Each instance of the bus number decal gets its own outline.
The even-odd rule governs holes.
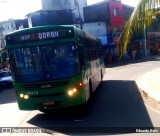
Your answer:
[[[30,35],[23,35],[25,36],[20,36],[20,38],[22,41],[29,40],[30,39]]]
[[[38,95],[38,91],[33,91],[31,92],[27,92],[27,95]]]
[[[40,40],[44,39],[51,38],[59,37],[59,35],[58,31],[50,31],[52,32],[48,32],[38,33],[38,36]]]

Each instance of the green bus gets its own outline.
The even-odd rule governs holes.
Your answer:
[[[71,25],[57,25],[53,26],[42,26],[33,28],[29,28],[21,30],[16,31],[7,35],[6,40],[10,64],[13,80],[14,87],[15,87],[18,104],[20,110],[33,110],[48,111],[52,109],[68,107],[84,104],[88,101],[102,80],[105,73],[104,59],[103,54],[102,48],[100,40],[93,36]]]

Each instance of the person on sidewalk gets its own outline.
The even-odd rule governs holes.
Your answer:
[[[136,55],[136,51],[134,51],[136,50],[132,51],[132,59],[134,62]]]

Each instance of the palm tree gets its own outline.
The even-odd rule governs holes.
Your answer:
[[[151,23],[153,19],[152,20],[153,16],[154,16],[159,13],[160,5],[160,0],[140,0],[140,1],[136,7],[135,8],[131,16],[127,22],[124,28],[120,37],[120,42],[118,46],[120,52],[120,56],[124,56],[122,55],[126,52],[128,43],[135,32],[142,30],[145,30],[146,27],[150,26]]]

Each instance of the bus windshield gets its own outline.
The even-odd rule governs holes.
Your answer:
[[[18,48],[10,49],[9,52],[10,64],[11,62],[13,73],[13,79],[18,82],[26,82],[41,81],[48,80],[65,78],[73,76],[79,73],[79,61],[77,53],[77,47],[75,44],[71,43],[68,43],[64,44],[53,45],[41,46],[37,46],[26,48],[28,47],[22,48]]]

